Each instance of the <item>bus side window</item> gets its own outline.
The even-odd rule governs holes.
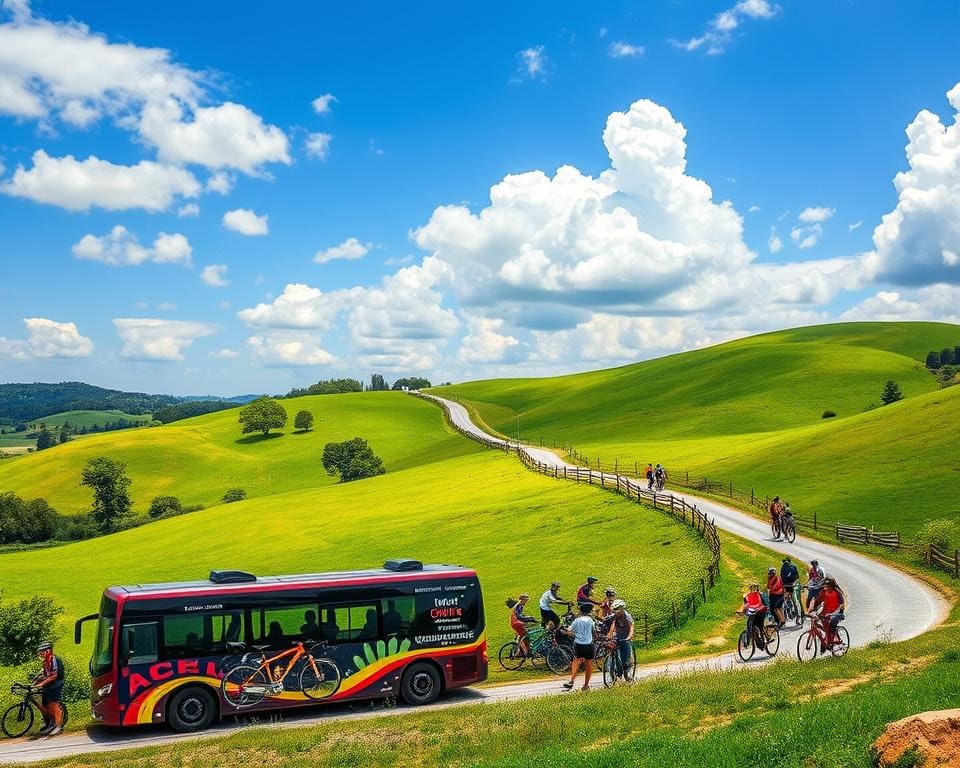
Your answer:
[[[410,629],[413,623],[416,611],[414,597],[408,597],[389,598],[381,600],[384,636],[388,638],[392,636],[406,637],[410,635]]]
[[[121,639],[121,665],[129,665],[158,662],[158,622],[154,621],[123,624]]]

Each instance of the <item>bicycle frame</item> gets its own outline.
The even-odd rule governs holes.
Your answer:
[[[257,667],[257,672],[264,670],[270,683],[282,683],[300,659],[306,656],[310,659],[310,663],[314,672],[318,672],[312,657],[301,642],[296,644],[295,646],[272,657],[267,658],[265,654],[261,654],[261,660]],[[272,665],[276,662],[289,656],[292,656],[291,660],[286,665],[282,673],[275,677],[273,671]]]

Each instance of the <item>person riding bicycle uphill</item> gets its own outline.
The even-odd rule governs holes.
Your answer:
[[[569,602],[564,600],[559,596],[558,591],[560,586],[559,582],[554,581],[548,590],[543,593],[539,602],[539,607],[541,615],[541,626],[546,627],[549,622],[553,623],[554,627],[559,628],[562,623],[560,616],[553,610],[552,605],[561,605],[570,606]]]
[[[590,575],[584,584],[580,586],[577,592],[576,599],[578,606],[589,604],[593,606],[600,606],[602,602],[595,599],[591,596],[598,578]]]
[[[651,463],[647,463],[645,470],[645,475],[647,482],[647,487],[649,491],[653,488],[654,476],[654,469]]]
[[[529,594],[525,593],[521,593],[516,602],[511,608],[510,621],[511,627],[517,636],[519,645],[525,655],[529,655],[530,650],[529,646],[529,642],[526,635],[527,625],[537,621],[534,617],[525,614],[525,607],[530,598]]]
[[[752,583],[749,588],[749,592],[743,597],[743,605],[741,611],[746,617],[746,630],[748,637],[752,637],[753,627],[757,624],[762,628],[767,609],[760,591],[760,587],[758,583]]]
[[[63,709],[61,703],[65,674],[62,662],[53,652],[53,642],[46,641],[39,644],[37,650],[43,665],[42,670],[32,681],[33,688],[40,690],[41,698],[40,708],[48,723],[38,732],[45,736],[55,736],[62,732],[63,718]]]
[[[667,476],[665,468],[661,464],[657,464],[654,473],[655,484],[657,489],[662,491],[665,485]]]
[[[780,578],[783,585],[785,600],[789,600],[793,602],[798,614],[802,617],[804,612],[802,607],[799,602],[797,588],[799,584],[799,571],[789,556],[782,559],[782,565],[780,571]]]
[[[808,578],[807,585],[808,594],[807,599],[807,612],[809,612],[815,600],[823,588],[826,577],[824,570],[820,566],[818,560],[812,560],[807,573]]]
[[[785,622],[783,611],[784,595],[784,586],[775,568],[769,567],[767,577],[767,592],[770,611],[771,611],[777,624],[782,627]]]
[[[613,602],[613,613],[612,618],[607,620],[610,624],[606,634],[607,639],[615,642],[617,650],[620,656],[621,668],[625,677],[629,677],[632,658],[631,649],[635,628],[634,618],[626,609],[626,604],[624,600],[618,599]]]
[[[826,645],[821,647],[821,651],[826,651],[828,646],[832,646],[836,641],[836,629],[840,621],[844,619],[845,598],[835,579],[827,576],[824,581],[824,585],[814,601],[814,609],[819,609],[819,620],[824,629],[827,641]]]
[[[780,531],[780,522],[784,507],[779,496],[775,496],[770,505],[769,510],[772,524]]]

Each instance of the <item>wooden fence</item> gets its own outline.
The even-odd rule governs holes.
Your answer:
[[[635,621],[635,645],[647,645],[665,632],[678,627],[687,619],[695,617],[698,609],[706,602],[708,593],[716,584],[719,576],[720,541],[716,526],[708,516],[682,498],[669,493],[649,491],[640,482],[620,474],[594,470],[590,468],[540,462],[521,444],[513,441],[496,439],[477,434],[463,428],[452,420],[443,402],[428,395],[417,392],[413,393],[441,407],[448,418],[448,423],[461,434],[491,448],[507,452],[515,452],[527,468],[549,477],[598,486],[659,510],[690,527],[705,541],[711,551],[711,559],[692,591],[654,609],[641,611],[631,605]]]
[[[931,567],[945,571],[950,574],[955,578],[960,578],[960,549],[955,550],[953,554],[942,550],[933,545],[929,545],[924,553],[926,562]]]

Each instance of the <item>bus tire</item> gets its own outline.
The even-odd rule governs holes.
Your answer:
[[[417,706],[431,704],[438,698],[442,689],[442,680],[441,675],[437,667],[429,663],[419,662],[409,666],[404,674],[401,685],[401,696],[408,704]]]
[[[216,699],[208,689],[202,686],[184,686],[173,693],[167,706],[167,721],[173,730],[185,733],[203,730],[210,726],[216,715]]]

